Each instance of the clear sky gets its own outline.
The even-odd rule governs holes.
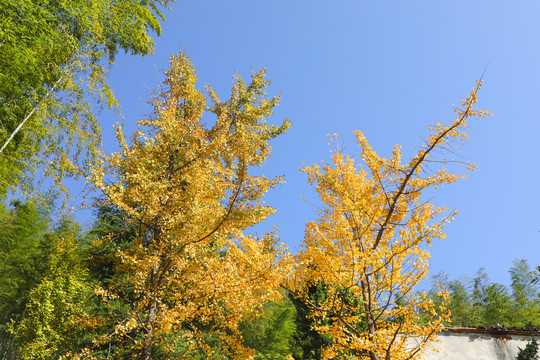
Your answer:
[[[431,275],[443,270],[455,277],[473,274],[483,265],[494,282],[509,283],[508,271],[514,258],[526,258],[532,266],[540,263],[540,183],[540,109],[540,2],[519,0],[453,1],[318,1],[314,0],[230,1],[178,1],[167,14],[162,36],[156,39],[156,54],[146,57],[118,56],[110,80],[125,116],[126,132],[134,131],[137,120],[151,109],[143,102],[163,79],[162,71],[168,67],[168,58],[183,48],[191,57],[199,76],[200,85],[211,84],[224,99],[228,97],[235,70],[247,78],[254,69],[267,68],[272,94],[283,92],[282,101],[273,118],[276,123],[287,117],[293,125],[290,131],[273,143],[274,151],[264,170],[268,175],[284,175],[287,182],[268,194],[267,200],[278,212],[262,226],[268,230],[278,223],[282,241],[294,252],[302,241],[305,222],[316,217],[313,206],[301,199],[302,195],[312,202],[318,202],[300,169],[303,163],[310,164],[330,159],[327,133],[337,133],[351,156],[360,153],[351,135],[352,130],[361,129],[376,151],[387,157],[395,144],[401,144],[406,154],[420,144],[432,122],[451,120],[454,105],[468,94],[487,66],[484,87],[479,94],[479,107],[491,110],[493,117],[470,123],[471,140],[461,151],[465,159],[475,162],[479,168],[466,179],[433,193],[433,201],[459,211],[455,221],[447,227],[447,239],[436,242],[432,248]],[[112,126],[119,118],[103,113],[104,146],[106,151],[115,150]]]

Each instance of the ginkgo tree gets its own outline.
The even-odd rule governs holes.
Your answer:
[[[353,158],[338,150],[333,153],[331,162],[324,166],[312,165],[301,170],[308,175],[310,184],[315,185],[323,206],[318,212],[318,219],[307,224],[303,248],[296,256],[297,269],[283,286],[311,307],[318,332],[331,336],[332,344],[324,350],[324,358],[354,358],[402,360],[414,358],[435,339],[436,333],[448,317],[448,312],[435,308],[435,304],[424,296],[415,295],[414,288],[427,274],[429,254],[426,245],[430,245],[434,239],[445,238],[443,228],[456,214],[445,207],[436,206],[422,195],[445,184],[451,183],[466,175],[452,172],[446,166],[463,163],[470,170],[475,165],[455,160],[456,146],[469,140],[465,131],[469,117],[486,117],[490,112],[474,108],[481,82],[477,83],[471,94],[455,109],[456,119],[448,124],[436,123],[424,143],[410,160],[403,162],[400,147],[396,145],[389,160],[379,156],[371,147],[361,131],[354,132],[364,165],[357,165]],[[314,301],[307,290],[317,284],[325,289],[325,296]],[[447,293],[441,291],[442,298]]]
[[[254,351],[243,347],[238,327],[241,321],[257,312],[257,308],[267,302],[281,298],[279,287],[287,267],[277,265],[285,253],[272,232],[262,236],[244,235],[245,229],[263,220],[275,210],[264,204],[263,195],[282,180],[281,176],[271,179],[250,174],[252,167],[261,167],[271,152],[269,141],[287,130],[290,124],[287,120],[275,127],[266,121],[279,101],[279,97],[268,97],[264,70],[254,73],[248,85],[238,75],[234,76],[231,99],[223,102],[211,87],[206,88],[211,104],[207,104],[207,97],[196,88],[196,73],[188,57],[181,53],[172,57],[165,81],[151,101],[154,111],[150,118],[139,121],[140,130],[127,140],[121,127],[117,127],[117,137],[121,148],[119,152],[102,157],[92,176],[92,183],[104,194],[97,206],[114,206],[126,214],[124,220],[134,227],[138,235],[131,247],[115,252],[115,277],[109,286],[96,289],[105,303],[122,301],[126,304],[123,315],[112,314],[101,321],[114,321],[114,331],[94,340],[95,347],[115,342],[113,358],[122,358],[128,354],[144,360],[155,358],[158,352],[168,358],[192,357],[193,351],[205,354],[205,358],[223,356],[238,359],[251,357]],[[74,358],[92,358],[92,349],[86,349]],[[215,121],[205,124],[206,114],[215,114]],[[212,341],[212,347],[205,342],[209,337]]]

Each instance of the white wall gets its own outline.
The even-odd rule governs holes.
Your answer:
[[[421,358],[423,360],[515,360],[518,352],[518,347],[524,348],[531,338],[530,336],[520,335],[503,335],[456,333],[443,332],[438,334],[440,342],[436,346],[439,352],[429,351],[423,354]]]

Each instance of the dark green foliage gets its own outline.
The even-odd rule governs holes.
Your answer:
[[[301,355],[293,353],[293,357],[297,360],[321,360],[322,349],[331,343],[331,338],[325,335],[319,334],[314,328],[317,323],[313,316],[313,312],[309,305],[302,300],[294,297],[291,293],[290,298],[296,310],[296,332],[294,339],[296,346],[302,350]],[[310,286],[308,292],[310,300],[315,304],[322,302],[326,295],[325,285],[322,283]]]
[[[114,254],[119,250],[125,250],[130,247],[137,236],[137,229],[129,226],[125,219],[126,214],[114,207],[102,207],[97,210],[96,219],[88,235],[88,246],[83,249],[85,261],[91,277],[102,286],[108,287],[114,275]]]
[[[133,298],[133,292],[131,288],[121,286],[121,279],[115,278],[115,264],[118,260],[116,256],[118,251],[129,249],[137,235],[137,229],[129,226],[125,219],[126,214],[115,207],[100,207],[96,213],[96,220],[86,236],[81,252],[81,257],[88,272],[88,279],[93,287],[97,286],[106,290],[115,287],[117,292],[121,292],[128,300]],[[80,348],[89,348],[93,356],[106,356],[114,353],[115,359],[129,359],[133,356],[131,349],[124,349],[118,341],[111,340],[109,344],[102,345],[91,342],[101,336],[114,333],[114,324],[119,322],[130,310],[130,301],[111,300],[103,303],[101,296],[91,295],[85,306],[85,311],[88,317],[94,319],[94,326],[82,326],[79,330],[83,335],[78,340]]]
[[[538,342],[533,337],[529,343],[528,343],[524,349],[519,348],[519,351],[516,360],[537,360],[539,359],[538,352]]]

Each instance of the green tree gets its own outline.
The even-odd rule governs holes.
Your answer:
[[[3,360],[12,350],[13,337],[6,332],[11,321],[19,322],[24,315],[30,291],[41,279],[46,268],[51,239],[48,233],[48,227],[50,219],[48,213],[33,202],[23,203],[15,200],[9,208],[0,202],[0,347],[0,356]]]
[[[490,285],[489,277],[485,271],[485,267],[481,267],[477,272],[472,280],[472,290],[470,296],[471,303],[472,307],[471,316],[471,325],[486,325],[485,320],[485,315],[486,293],[487,289]]]
[[[461,280],[457,279],[452,281],[448,283],[448,289],[450,292],[450,303],[449,305],[451,313],[451,322],[452,326],[468,326],[472,325],[472,315],[471,317],[472,307],[470,301],[470,297],[467,291],[466,287]]]
[[[434,283],[440,283],[450,294],[449,307],[451,311],[451,326],[492,326],[497,324],[514,327],[537,327],[540,322],[540,303],[538,299],[537,285],[532,281],[532,275],[526,260],[516,259],[513,266],[509,271],[512,280],[511,289],[504,285],[490,282],[484,268],[480,268],[472,280],[456,280],[450,281],[446,274],[438,274],[433,277],[434,285],[428,293],[429,298],[438,306],[442,301],[441,297],[438,293],[439,289]]]
[[[514,259],[512,268],[510,268],[509,272],[511,276],[512,283],[511,284],[514,300],[516,303],[524,305],[536,299],[538,292],[538,288],[532,281],[532,276],[531,269],[526,259]]]
[[[11,331],[15,337],[17,358],[24,360],[45,360],[58,358],[61,354],[77,348],[79,338],[81,334],[77,330],[82,322],[86,321],[84,307],[92,290],[87,280],[87,272],[80,256],[79,239],[80,227],[73,221],[65,218],[59,224],[50,239],[54,242],[54,249],[50,256],[50,261],[44,277],[41,281],[30,293],[28,306],[25,314],[20,323],[12,327]]]
[[[532,338],[530,342],[528,343],[524,349],[519,348],[519,351],[516,360],[537,360],[539,359],[538,352],[538,343],[535,338]]]
[[[538,295],[538,285],[534,282],[531,268],[525,259],[515,259],[512,266],[509,271],[512,281],[511,285],[513,302],[514,307],[513,311],[513,315],[515,318],[515,326],[526,327],[536,327],[540,326],[540,299]]]
[[[262,308],[262,314],[256,318],[243,322],[240,327],[245,345],[257,351],[254,359],[269,360],[277,360],[284,359],[290,354],[298,356],[300,349],[296,348],[294,338],[296,334],[296,310],[291,300],[285,297],[283,303],[275,302],[266,303]]]
[[[174,0],[60,0],[56,1],[40,0],[0,0],[0,17],[2,21],[0,32],[0,195],[5,195],[6,191],[18,185],[28,186],[35,168],[44,167],[44,173],[59,182],[63,177],[76,174],[79,166],[93,160],[100,142],[100,129],[92,106],[93,102],[110,107],[116,105],[116,101],[106,81],[108,69],[119,51],[144,55],[153,52],[152,31],[159,35],[161,31],[159,20],[164,20],[161,10]]]
[[[299,360],[321,360],[323,352],[332,342],[332,338],[328,335],[319,333],[316,329],[321,319],[316,314],[311,304],[317,305],[323,303],[327,296],[326,286],[322,281],[316,284],[310,283],[306,291],[310,304],[309,304],[302,298],[294,296],[295,295],[289,292],[289,297],[296,310],[296,326],[297,330],[294,339],[296,346],[301,349],[301,353],[293,354],[294,359]]]
[[[485,303],[484,320],[483,325],[509,325],[512,323],[511,304],[511,299],[507,287],[498,283],[493,283],[487,287],[485,294]]]
[[[137,238],[138,230],[130,225],[129,218],[127,214],[116,207],[110,206],[103,206],[96,210],[96,218],[92,227],[84,238],[84,245],[82,249],[82,256],[90,283],[106,291],[111,291],[114,287],[114,280],[122,277],[117,272],[118,261],[117,252],[126,251],[133,245]],[[130,304],[134,299],[133,287],[124,287],[117,290],[124,301],[113,299],[104,303],[101,297],[94,295],[89,298],[85,308],[86,316],[92,320],[82,326],[78,331],[85,335],[78,339],[80,348],[92,348],[92,355],[98,357],[105,357],[115,354],[115,359],[130,358],[134,354],[130,351],[122,348],[119,343],[112,339],[106,343],[93,343],[93,339],[104,338],[115,332],[115,324],[120,323],[131,309]]]
[[[138,233],[137,228],[130,225],[127,214],[116,207],[108,206],[104,206],[97,209],[95,221],[86,238],[87,243],[83,250],[84,254],[83,256],[91,278],[102,287],[108,288],[115,274],[115,253],[118,251],[124,251],[131,247],[135,241]]]
[[[511,278],[511,284],[513,304],[512,316],[513,318],[513,326],[528,327],[540,326],[540,304],[538,296],[538,285],[533,282],[532,271],[530,267],[525,259],[514,259],[512,268],[509,271]]]

